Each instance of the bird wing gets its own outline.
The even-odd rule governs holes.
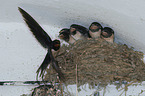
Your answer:
[[[52,52],[50,48],[48,48],[48,51],[42,64],[41,65],[38,69],[36,73],[37,73],[37,75],[36,79],[38,80],[38,74],[40,78],[41,76],[43,80],[43,77],[48,65],[51,63],[49,62],[52,62],[52,66],[55,71],[57,72],[60,79],[61,80],[65,81],[64,80],[65,78],[63,73],[62,73],[60,68],[57,62],[54,58],[52,54]],[[40,76],[39,74],[40,72]]]
[[[58,64],[58,63],[54,58],[52,54],[52,51],[50,50],[48,48],[48,51],[50,51],[50,57],[52,61],[52,65],[53,69],[57,72],[60,79],[60,80],[64,81],[65,79],[64,75],[61,70]]]
[[[30,30],[38,41],[44,48],[49,48],[47,47],[51,46],[52,41],[50,37],[42,28],[33,18],[33,17],[30,16],[27,12],[22,9],[23,8],[18,7],[18,9],[22,15],[24,19],[24,20],[28,26]]]
[[[43,77],[41,78],[43,79],[44,74],[47,67],[52,60],[52,66],[58,74],[60,78],[61,79],[65,78],[64,77],[63,73],[62,73],[60,68],[59,67],[52,54],[51,47],[52,41],[50,37],[42,28],[28,13],[19,7],[18,8],[20,12],[24,18],[24,20],[35,37],[40,43],[43,47],[48,49],[48,53],[47,53],[45,58],[43,62],[39,68],[38,69],[36,73],[37,73],[37,78],[38,76],[38,75]],[[39,74],[40,72],[40,75]]]
[[[77,24],[73,24],[69,27],[73,26],[72,27],[76,28],[77,32],[78,31],[86,37],[92,38],[91,37],[89,33],[89,30],[85,27]]]
[[[36,70],[37,75],[36,79],[38,80],[38,74],[40,78],[41,76],[43,80],[43,78],[44,74],[47,68],[47,67],[50,63],[51,62],[50,51],[48,51],[45,57],[45,58],[40,66],[37,71]],[[40,72],[40,76],[39,74]]]

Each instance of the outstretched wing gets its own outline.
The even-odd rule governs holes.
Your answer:
[[[53,54],[52,56],[51,45],[52,41],[50,37],[42,28],[28,13],[19,7],[18,8],[20,12],[24,18],[24,20],[35,37],[40,43],[43,47],[48,49],[48,53],[47,53],[45,58],[43,62],[39,68],[38,69],[36,73],[37,73],[37,79],[40,72],[40,75],[42,78],[43,79],[44,74],[49,63],[52,61],[52,66],[58,74],[61,80],[64,80],[64,76],[56,61],[54,59]]]
[[[24,19],[24,20],[28,26],[30,30],[38,41],[38,43],[39,41],[41,45],[45,48],[48,48],[52,45],[49,45],[53,42],[52,41],[50,37],[42,28],[28,13],[21,8],[19,6],[18,9],[22,15]]]

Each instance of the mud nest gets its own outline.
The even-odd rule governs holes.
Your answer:
[[[62,94],[57,85],[53,86],[54,85],[41,85],[39,86],[34,88],[34,89],[31,96],[63,96],[60,94]]]
[[[73,44],[68,46],[64,45],[61,48],[54,56],[58,63],[61,68],[62,72],[65,74],[66,80],[65,84],[76,84],[76,63],[77,65],[77,76],[78,86],[87,83],[91,84],[102,83],[106,83],[116,81],[121,81],[125,80],[128,81],[132,81],[136,80],[137,81],[141,81],[145,80],[145,65],[142,60],[143,58],[143,53],[138,51],[134,51],[133,48],[130,48],[126,45],[118,44],[114,43],[112,44],[100,39],[96,40],[94,39],[86,40],[79,40],[77,41]],[[57,73],[53,70],[52,72],[52,68],[51,68],[47,70],[47,74],[45,76],[45,80],[50,80],[56,79]]]

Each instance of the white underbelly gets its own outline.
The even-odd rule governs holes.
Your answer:
[[[100,31],[98,32],[93,32],[89,31],[90,36],[93,38],[99,38],[101,33]]]

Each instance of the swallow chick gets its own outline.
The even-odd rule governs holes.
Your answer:
[[[45,58],[42,63],[38,69],[36,73],[37,73],[37,75],[36,79],[38,80],[38,74],[40,78],[41,76],[43,81],[43,77],[48,65],[49,65],[51,61],[53,69],[57,72],[60,79],[60,80],[64,80],[64,74],[62,73],[60,68],[57,62],[54,58],[52,53],[52,49],[56,51],[60,48],[60,42],[61,41],[57,40],[52,41],[50,37],[42,28],[27,12],[22,9],[23,8],[18,7],[18,9],[22,15],[24,19],[24,20],[32,33],[40,44],[45,48],[47,49],[47,53],[45,57]]]
[[[114,33],[113,29],[112,29],[108,27],[104,27],[104,28],[101,33],[101,38],[102,38],[108,42],[113,43],[114,41]]]
[[[89,33],[92,38],[100,38],[100,33],[101,35],[102,28],[101,24],[97,23],[99,22],[94,22],[90,25],[89,29]]]
[[[75,40],[87,38],[88,38],[92,37],[89,35],[89,30],[86,28],[80,25],[74,24],[73,23],[70,27],[70,33]]]
[[[76,41],[70,34],[70,29],[64,28],[59,32],[59,36],[58,37],[63,40],[67,42],[68,43],[72,44]]]

